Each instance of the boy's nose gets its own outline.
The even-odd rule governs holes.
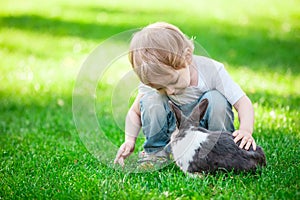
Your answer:
[[[169,95],[173,95],[175,93],[175,89],[173,88],[168,87],[166,88],[165,89],[165,90],[168,96]]]

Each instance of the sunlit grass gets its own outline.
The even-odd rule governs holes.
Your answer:
[[[26,1],[11,1],[5,0],[0,3],[0,170],[0,199],[34,198],[38,199],[69,198],[76,199],[80,198],[157,199],[175,198],[275,199],[299,199],[299,166],[300,70],[299,66],[300,60],[300,4],[296,1],[237,1],[191,1],[174,2],[169,0],[149,1],[82,1],[58,0],[41,2],[36,0]],[[269,165],[258,174],[225,174],[207,175],[200,179],[192,179],[186,176],[173,164],[158,172],[143,174],[129,174],[111,169],[101,163],[89,153],[79,137],[73,120],[72,105],[72,93],[81,65],[92,50],[110,36],[131,29],[141,27],[155,21],[167,21],[178,26],[190,37],[194,36],[196,40],[208,53],[211,57],[224,63],[234,80],[239,83],[251,99],[254,105],[256,119],[254,136],[258,144],[264,147]],[[111,64],[97,86],[95,107],[101,127],[110,140],[116,145],[120,145],[123,140],[122,122],[115,123],[113,116],[114,108],[111,99],[130,68],[127,57],[123,56]],[[132,103],[132,98],[136,94],[133,90],[129,98],[124,100],[124,109]],[[140,150],[143,141],[140,137],[136,151]],[[124,116],[123,111],[116,114]]]

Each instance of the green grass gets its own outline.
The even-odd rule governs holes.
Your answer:
[[[128,1],[69,1],[12,1],[5,0],[0,3],[0,178],[0,199],[168,199],[296,199],[300,198],[299,186],[300,162],[299,133],[300,103],[300,4],[296,1],[237,1],[185,1],[180,3],[164,0],[143,2],[134,0]],[[246,92],[254,104],[256,121],[254,136],[258,144],[264,148],[268,163],[267,167],[254,174],[224,174],[206,175],[200,179],[193,179],[186,176],[173,164],[159,171],[148,173],[128,173],[114,169],[99,161],[87,150],[86,142],[80,138],[73,119],[72,106],[72,95],[77,75],[84,60],[93,49],[110,36],[127,30],[144,26],[154,21],[167,21],[178,26],[190,37],[196,37],[196,41],[204,47],[211,57],[224,63],[232,76]],[[128,68],[128,62],[122,58],[119,62],[113,63],[106,76],[97,87],[97,100],[95,105],[98,120],[102,130],[116,149],[123,141],[122,122],[115,122],[112,116],[111,97],[120,77]],[[136,151],[140,150],[143,141],[140,137]],[[132,100],[123,99],[128,106]],[[110,79],[110,73],[115,75]]]

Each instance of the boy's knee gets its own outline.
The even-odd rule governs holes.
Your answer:
[[[207,98],[209,102],[207,112],[204,117],[206,121],[207,125],[206,125],[208,129],[213,131],[222,130],[226,130],[231,131],[234,129],[233,126],[233,122],[234,118],[231,105],[223,95],[219,92],[215,90],[212,90],[203,95],[204,96],[200,99],[204,99]]]
[[[166,105],[167,105],[168,101],[167,97],[164,96],[154,92],[153,93],[144,95],[141,99],[140,101],[141,111],[143,113],[148,113],[151,115],[157,115],[161,116],[165,114],[163,113],[166,113],[167,109],[168,109]]]
[[[227,100],[219,91],[215,90],[212,90],[205,93],[202,98],[203,99],[207,98],[209,102],[209,105],[208,105],[211,109],[219,111],[219,112],[227,110],[228,106],[230,106],[230,105]]]

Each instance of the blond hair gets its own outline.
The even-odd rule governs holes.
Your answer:
[[[134,70],[140,79],[144,84],[148,84],[154,82],[158,82],[164,76],[169,74],[170,70],[175,70],[183,68],[190,64],[192,61],[192,57],[194,49],[193,42],[189,39],[181,32],[179,28],[171,24],[163,22],[156,22],[158,23],[151,24],[147,26],[140,31],[135,33],[131,41],[130,46],[129,55],[129,59]]]

